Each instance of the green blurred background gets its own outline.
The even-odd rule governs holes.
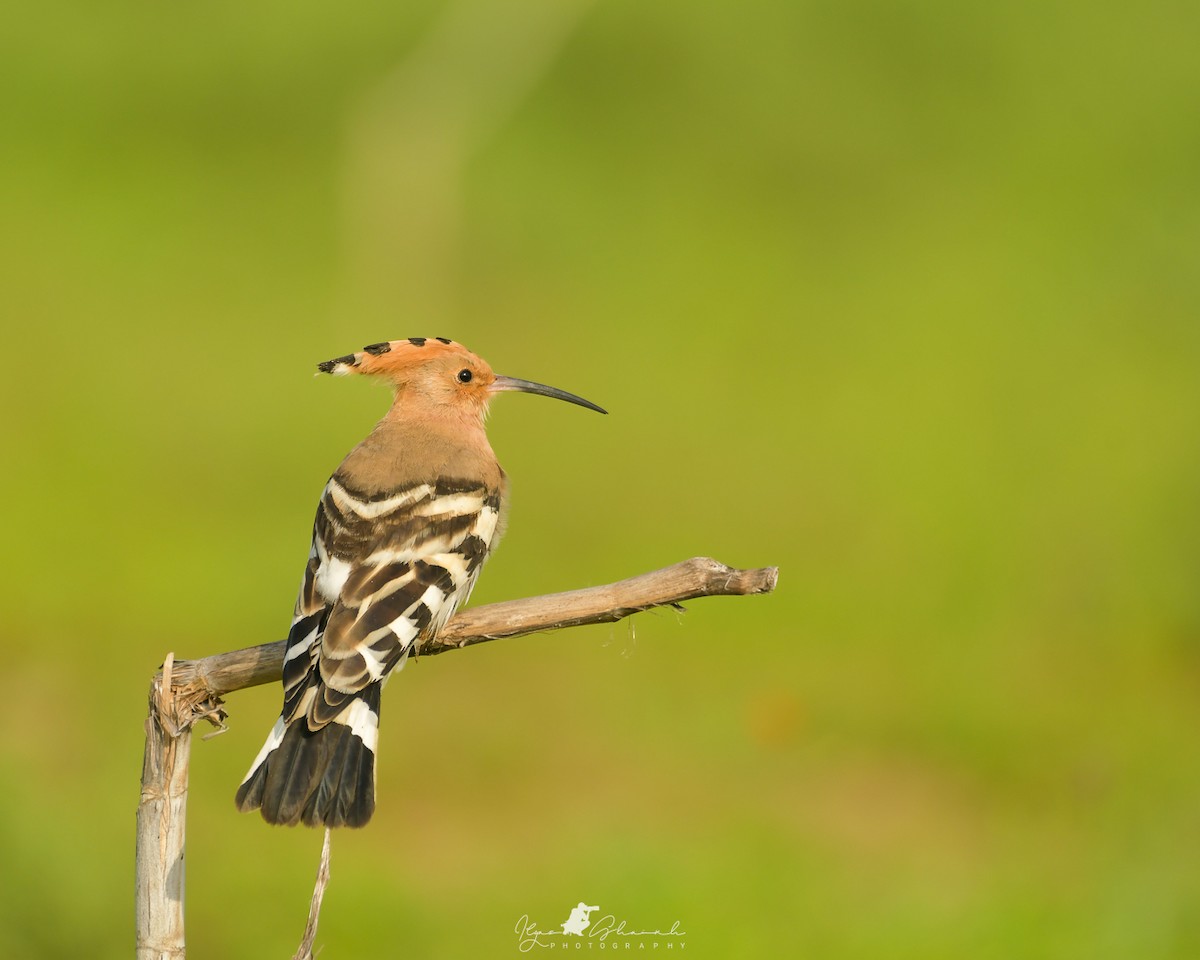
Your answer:
[[[133,836],[147,683],[168,650],[190,658],[283,636],[323,480],[386,407],[387,394],[364,383],[312,378],[315,363],[385,338],[444,335],[463,341],[502,371],[571,389],[610,408],[608,419],[532,397],[497,402],[490,432],[514,487],[509,533],[474,596],[480,603],[607,581],[704,553],[738,566],[780,565],[782,585],[770,598],[696,600],[688,612],[499,643],[410,665],[384,699],[379,811],[367,831],[337,836],[320,937],[328,957],[514,957],[520,915],[554,929],[581,898],[641,927],[682,923],[690,956],[864,958],[1188,958],[1200,955],[1200,652],[1197,362],[1200,358],[1200,9],[1161,1],[1101,13],[1093,3],[767,2],[712,4],[607,0],[377,4],[48,2],[11,9],[0,37],[0,273],[4,305],[5,662],[0,740],[0,953],[7,957],[129,957],[133,945]],[[193,747],[187,916],[193,957],[286,957],[300,939],[321,837],[235,814],[231,796],[278,710],[277,689],[231,695],[230,733]]]

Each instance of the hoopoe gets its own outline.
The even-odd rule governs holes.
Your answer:
[[[606,413],[593,403],[556,388],[495,374],[487,363],[457,343],[443,338],[412,338],[369,345],[360,352],[317,364],[321,373],[376,375],[390,380],[395,396],[388,413],[343,461],[325,487],[317,510],[311,548],[287,642],[283,673],[283,710],[235,796],[240,811],[259,809],[268,823],[362,827],[372,816],[381,689],[391,673],[402,668],[410,652],[437,633],[466,599],[504,524],[506,480],[483,428],[491,399],[500,391],[520,391],[553,397]]]

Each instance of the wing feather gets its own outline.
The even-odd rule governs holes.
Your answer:
[[[314,544],[301,588],[284,666],[285,718],[294,719],[309,689],[317,694],[305,704],[309,729],[317,730],[347,710],[352,697],[402,665],[411,650],[445,623],[466,599],[493,540],[499,508],[499,492],[463,481],[439,481],[366,497],[355,493],[335,477],[325,488],[314,525]]]
[[[389,673],[401,668],[410,652],[439,630],[466,599],[499,531],[503,473],[496,489],[481,481],[444,480],[364,493],[355,491],[336,475],[325,488],[314,523],[312,546],[297,599],[283,666],[284,705],[282,714],[236,794],[241,810],[259,808],[271,823],[361,827],[374,810],[374,777],[381,689]]]

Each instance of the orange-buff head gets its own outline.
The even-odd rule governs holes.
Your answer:
[[[583,398],[559,389],[530,381],[495,374],[486,362],[456,342],[443,338],[421,338],[415,337],[367,345],[362,351],[317,364],[319,371],[336,375],[358,374],[384,377],[390,381],[395,391],[395,399],[389,416],[452,415],[470,422],[483,423],[491,399],[498,392],[515,391],[539,394],[567,401],[603,413],[608,412]]]

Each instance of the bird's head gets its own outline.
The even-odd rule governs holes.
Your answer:
[[[483,423],[491,400],[497,392],[515,391],[539,394],[567,401],[603,413],[608,411],[576,395],[542,384],[496,374],[485,361],[456,342],[443,338],[414,338],[370,344],[361,351],[317,364],[319,371],[336,375],[358,374],[383,377],[390,382],[395,392],[394,414],[402,416],[451,415],[470,422]]]

